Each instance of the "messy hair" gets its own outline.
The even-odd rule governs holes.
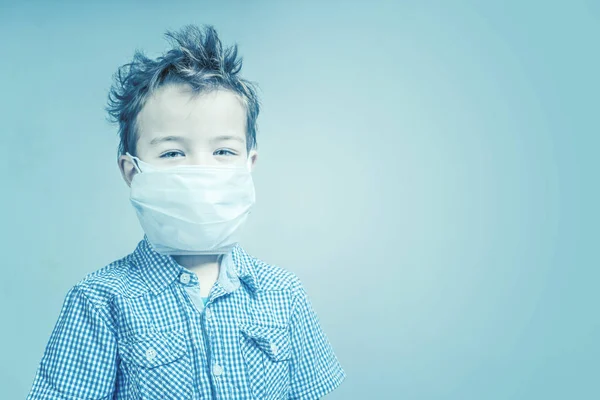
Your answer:
[[[245,106],[247,115],[247,130],[246,134],[248,151],[256,147],[257,119],[260,107],[255,84],[240,77],[239,73],[242,66],[242,58],[238,56],[237,44],[224,48],[214,27],[209,25],[201,28],[194,25],[186,25],[178,32],[166,31],[165,36],[172,46],[171,50],[154,60],[146,57],[142,51],[136,50],[131,62],[120,67],[113,77],[113,83],[109,92],[107,110],[111,122],[118,123],[120,143],[118,149],[119,156],[128,152],[134,156],[137,139],[137,117],[147,100],[155,90],[168,83],[185,83],[192,87],[193,93],[197,94],[217,89],[227,89],[238,95]]]

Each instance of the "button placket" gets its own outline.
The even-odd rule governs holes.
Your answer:
[[[224,367],[217,363],[213,366],[213,371],[212,369],[213,374],[215,377],[219,377],[223,375],[224,371]]]

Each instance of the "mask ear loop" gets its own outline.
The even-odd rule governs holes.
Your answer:
[[[126,152],[126,155],[129,156],[137,172],[140,173],[142,172],[138,164],[138,160],[140,160],[136,157],[131,155],[130,153]]]

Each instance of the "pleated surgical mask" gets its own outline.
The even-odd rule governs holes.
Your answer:
[[[244,224],[255,201],[255,191],[250,169],[251,159],[245,166],[228,166],[185,165],[163,168],[146,163],[128,153],[137,171],[131,182],[130,201],[135,209],[141,225],[150,243],[157,252],[170,255],[225,254],[238,242],[240,229]]]

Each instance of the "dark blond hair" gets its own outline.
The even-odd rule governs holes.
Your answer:
[[[121,66],[113,77],[114,81],[108,96],[108,104],[106,108],[111,122],[118,123],[120,141],[118,150],[119,156],[128,153],[135,155],[135,146],[137,139],[136,123],[137,117],[150,95],[158,88],[169,83],[184,83],[190,85],[195,94],[218,89],[227,89],[238,95],[246,107],[247,115],[247,151],[256,147],[257,119],[260,107],[255,84],[240,77],[239,73],[242,66],[242,58],[238,57],[237,44],[224,49],[215,29],[211,26],[198,27],[194,25],[187,25],[177,32],[166,31],[165,35],[168,41],[172,44],[172,48],[163,55],[154,60],[146,57],[141,51],[135,50],[132,62]]]

